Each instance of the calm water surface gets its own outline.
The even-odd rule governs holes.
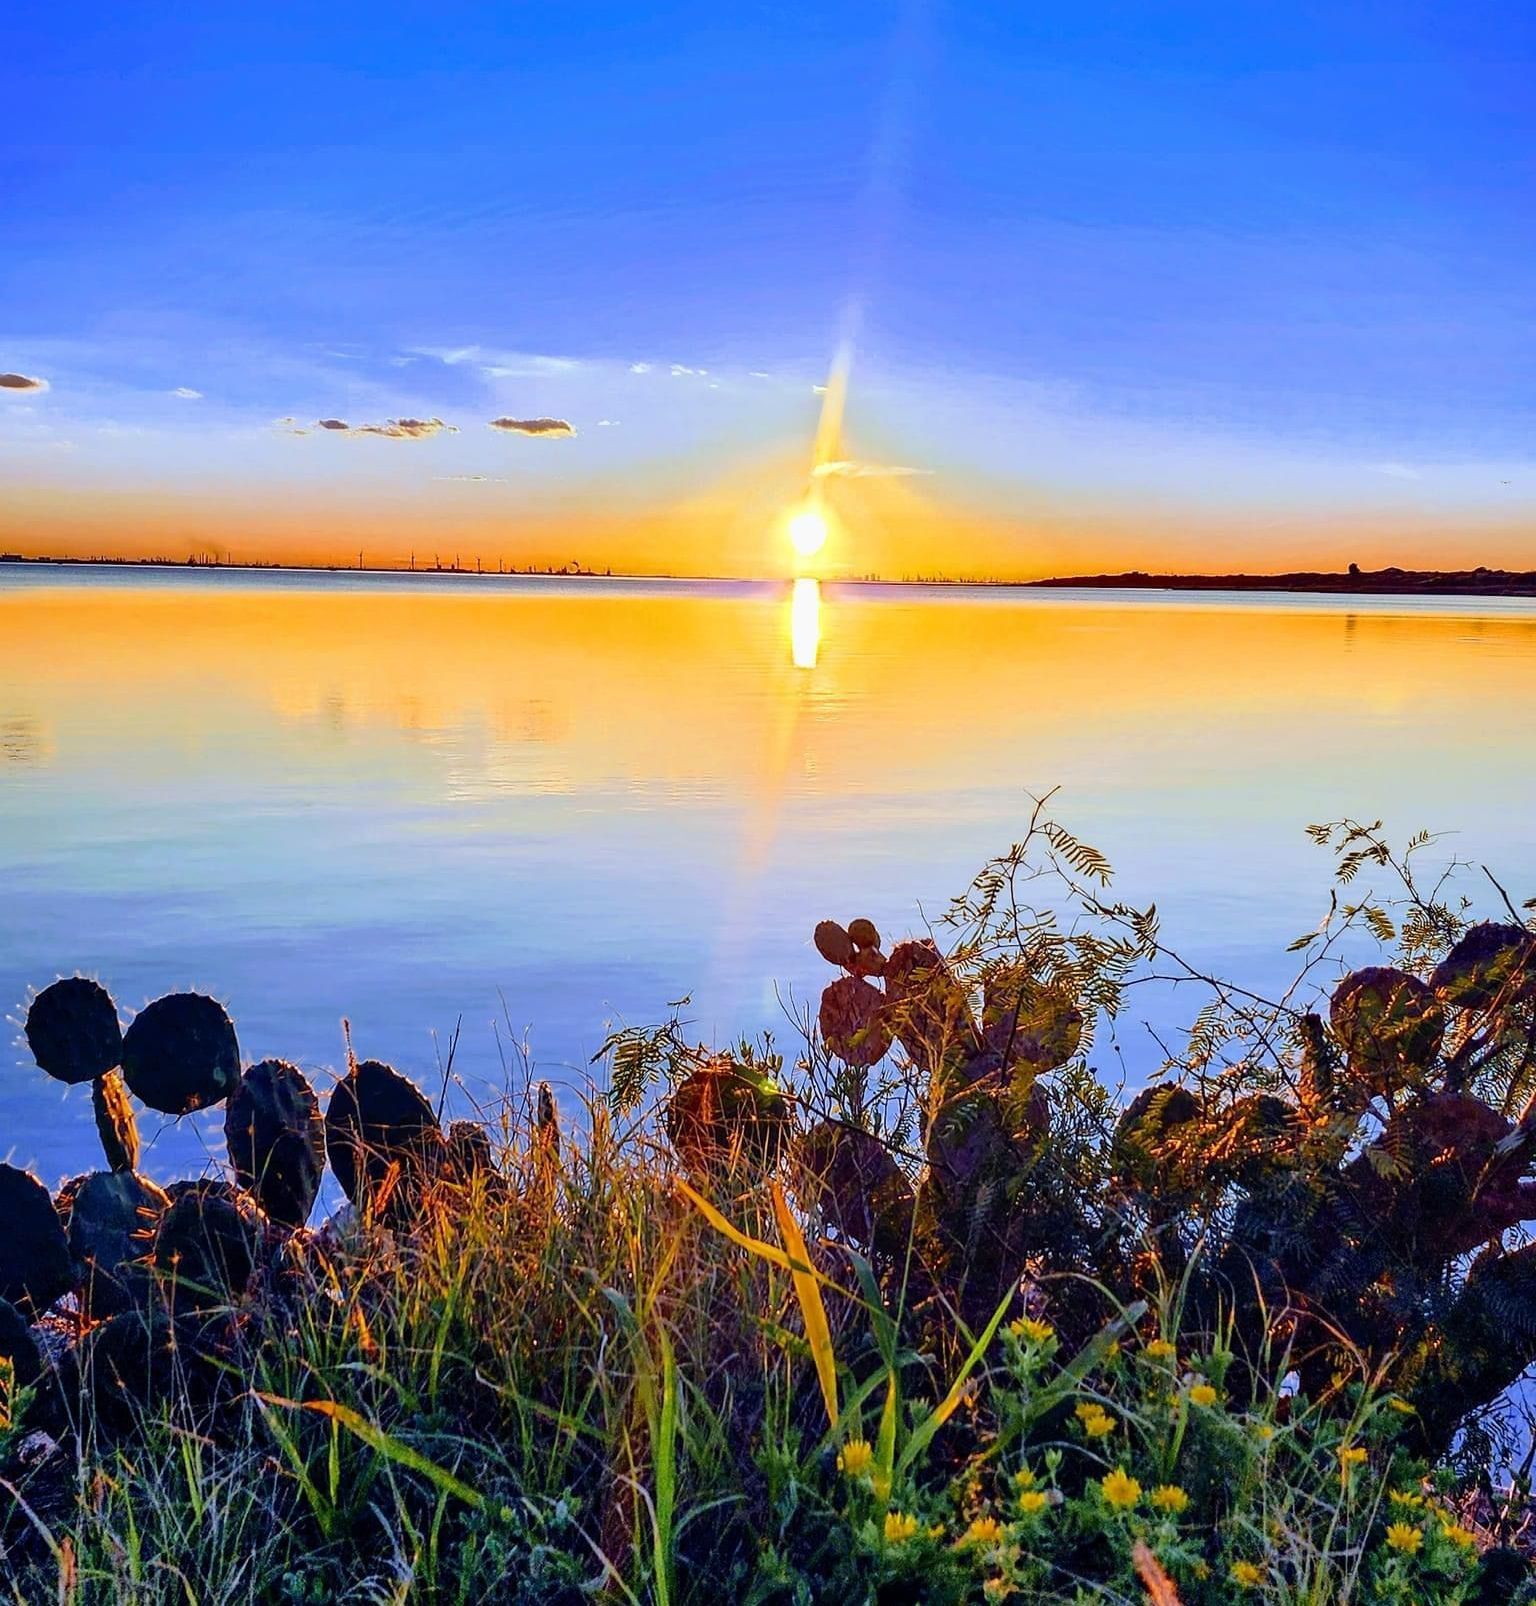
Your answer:
[[[1345,813],[1455,831],[1445,848],[1489,864],[1521,897],[1536,892],[1536,612],[1527,603],[1288,600],[830,586],[795,594],[786,586],[0,569],[0,1010],[19,1022],[29,990],[77,968],[106,980],[127,1013],[163,991],[197,986],[229,1003],[247,1059],[280,1054],[321,1072],[341,1061],[344,1015],[361,1052],[389,1059],[434,1086],[438,1051],[462,1017],[457,1067],[472,1091],[504,1085],[494,1023],[527,1039],[542,1074],[579,1083],[612,1021],[650,1021],[687,993],[700,1038],[785,1026],[780,997],[814,998],[829,974],[808,943],[816,919],[866,914],[896,933],[933,914],[1022,829],[1032,792],[1059,785],[1055,814],[1112,856],[1123,895],[1159,902],[1166,937],[1198,961],[1263,986],[1287,974],[1284,948],[1325,906],[1329,865],[1301,828]],[[0,1149],[53,1179],[96,1162],[88,1096],[45,1079],[3,1031]],[[217,1144],[218,1116],[161,1135],[153,1168],[169,1173]],[[1119,1033],[1125,1069],[1134,1080],[1157,1062],[1150,1035],[1133,1023]],[[1145,1002],[1156,1027],[1194,1016],[1193,993]]]

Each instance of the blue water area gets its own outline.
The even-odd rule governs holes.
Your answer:
[[[1495,908],[1485,863],[1517,898],[1536,894],[1536,610],[1524,602],[1048,593],[1016,590],[80,569],[0,567],[0,1004],[19,1030],[2,1063],[0,1149],[52,1181],[97,1163],[88,1099],[41,1076],[18,1037],[29,990],[77,969],[102,978],[128,1014],[162,992],[197,986],[228,1002],[247,1059],[282,1054],[325,1083],[344,1058],[344,1018],[360,1053],[388,1059],[437,1092],[456,1030],[448,1103],[456,1109],[547,1075],[573,1110],[611,1026],[655,1020],[679,997],[701,1041],[772,1029],[793,1053],[793,1018],[832,976],[808,942],[817,919],[867,914],[891,937],[927,927],[983,863],[1015,841],[1043,791],[1054,815],[1110,856],[1120,897],[1158,904],[1165,938],[1193,967],[1277,991],[1294,966],[1283,949],[1325,910],[1331,865],[1303,827],[1350,813],[1404,837],[1421,826],[1449,832],[1426,857],[1469,859],[1468,891]],[[1141,988],[1094,1056],[1107,1076],[1141,1081],[1206,998],[1193,986]],[[149,1169],[171,1175],[219,1154],[218,1113],[160,1131]]]

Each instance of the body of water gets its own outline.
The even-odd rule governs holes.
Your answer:
[[[885,587],[166,572],[0,567],[0,1004],[19,1028],[30,989],[76,969],[101,976],[127,1013],[163,992],[195,986],[227,1001],[247,1059],[284,1055],[328,1081],[349,1017],[357,1047],[436,1086],[438,1056],[462,1018],[456,1067],[472,1090],[500,1088],[509,1027],[552,1081],[580,1082],[612,1022],[657,1020],[684,994],[701,1040],[787,1027],[781,999],[813,1000],[831,975],[808,942],[816,919],[867,915],[892,936],[917,927],[1021,832],[1034,794],[1056,786],[1053,814],[1112,857],[1124,897],[1159,903],[1166,938],[1198,963],[1264,987],[1290,973],[1283,947],[1326,907],[1330,865],[1302,828],[1343,814],[1453,832],[1440,849],[1487,863],[1517,897],[1536,891],[1536,608],[1526,602],[1320,599]],[[98,1162],[87,1093],[48,1081],[6,1030],[0,1150],[54,1180]],[[159,1137],[152,1170],[184,1168],[217,1140],[218,1114]],[[1158,1061],[1151,1035],[1131,1023],[1118,1034],[1125,1071],[1134,1081]],[[1199,1009],[1193,992],[1147,1003],[1159,1029]]]

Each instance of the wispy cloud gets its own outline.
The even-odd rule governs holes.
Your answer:
[[[442,433],[458,433],[457,427],[446,423],[438,417],[427,419],[400,418],[383,423],[358,426],[353,433],[391,438],[426,438]]]
[[[434,476],[434,481],[444,483],[503,484],[511,483],[506,477],[492,476],[481,474],[456,474],[450,475]]]
[[[620,421],[606,418],[602,418],[597,421],[597,427],[618,427]]]
[[[0,390],[19,392],[40,392],[50,389],[49,382],[45,379],[12,372],[0,373]]]
[[[672,363],[670,370],[672,377],[707,377],[708,370],[692,367],[677,363]]]
[[[551,418],[518,419],[509,417],[501,417],[488,422],[488,427],[501,432],[540,437],[574,436],[576,432],[573,426],[566,420]]]
[[[390,420],[380,424],[349,425],[346,421],[334,418],[318,419],[315,427],[321,430],[357,436],[371,436],[395,439],[417,439],[430,437],[442,433],[458,433],[457,427],[446,423],[438,417],[426,419],[403,418]]]
[[[629,372],[633,374],[645,374],[651,371],[652,366],[649,362],[640,361],[629,364]]]
[[[452,348],[419,348],[416,355],[432,357],[449,366],[477,366],[483,376],[489,378],[549,378],[573,373],[581,366],[576,359],[534,353],[514,352],[473,345]]]
[[[1405,480],[1418,480],[1422,478],[1420,471],[1409,465],[1398,462],[1383,462],[1366,465],[1371,471],[1388,477]]]
[[[196,400],[203,399],[203,393],[191,387],[181,386],[174,389],[169,393],[174,397],[186,400]]]
[[[933,470],[904,465],[867,463],[853,460],[832,460],[816,465],[812,470],[812,478],[896,478],[929,475]]]

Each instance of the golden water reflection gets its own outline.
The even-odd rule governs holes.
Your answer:
[[[541,1064],[579,1080],[613,1020],[650,1021],[666,1000],[691,995],[700,1040],[784,1026],[784,1004],[816,999],[827,975],[808,938],[817,919],[867,914],[884,930],[911,931],[1019,834],[1033,792],[1061,784],[1052,811],[1116,863],[1118,894],[1158,905],[1170,943],[1261,991],[1289,979],[1285,945],[1325,907],[1329,867],[1301,827],[1342,814],[1460,832],[1445,849],[1490,865],[1518,899],[1536,892],[1536,611],[1087,597],[818,583],[764,586],[259,577],[0,576],[0,1015],[31,986],[79,968],[110,980],[126,1009],[175,986],[199,986],[231,1002],[245,1055],[335,1065],[343,1015],[368,1047],[431,1079],[429,1031],[465,1014],[464,1075],[501,1076],[490,1018],[530,1026]],[[53,1178],[79,1170],[96,1146],[88,1097],[60,1109],[56,1088],[17,1077],[5,1107],[7,1140]],[[1166,1034],[1198,1007],[1180,994],[1161,1015],[1138,994],[1135,1014]],[[1124,1072],[1144,1076],[1152,1038],[1132,1033]]]
[[[819,580],[803,576],[794,581],[790,605],[790,632],[793,664],[796,668],[813,669],[817,666],[821,635],[821,601]]]

